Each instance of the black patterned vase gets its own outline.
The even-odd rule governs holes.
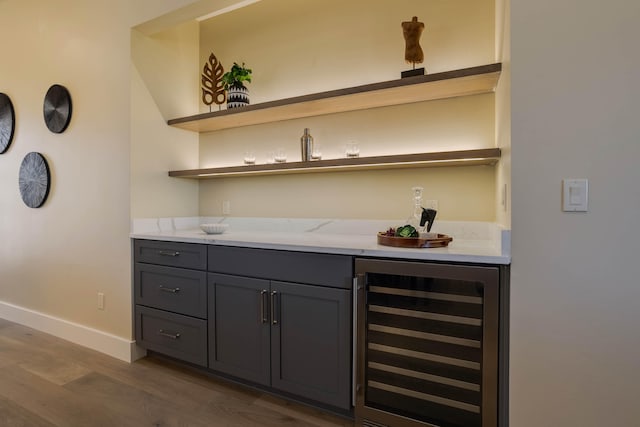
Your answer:
[[[248,105],[249,105],[249,95],[248,90],[245,86],[242,85],[238,86],[230,86],[227,92],[227,109],[242,107]]]

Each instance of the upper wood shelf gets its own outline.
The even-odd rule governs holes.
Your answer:
[[[197,132],[205,132],[314,116],[425,101],[494,92],[502,68],[500,63],[474,67],[360,86],[301,96],[246,106],[241,108],[206,113],[168,120],[168,124],[174,127]]]

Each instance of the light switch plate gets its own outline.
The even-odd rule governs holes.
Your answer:
[[[588,179],[563,179],[562,210],[565,212],[588,212]]]

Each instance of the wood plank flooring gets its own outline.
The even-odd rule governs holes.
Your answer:
[[[206,376],[156,358],[145,358],[130,364],[26,327],[0,319],[0,427],[219,427],[258,427],[316,427],[353,426],[353,422],[314,409]]]

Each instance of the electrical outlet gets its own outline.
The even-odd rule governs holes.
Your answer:
[[[438,210],[438,201],[436,200],[426,200],[424,203],[424,207],[428,209]]]
[[[98,294],[98,309],[100,310],[104,310],[104,293],[100,292]]]
[[[225,215],[230,215],[231,213],[231,205],[230,201],[223,201],[222,204],[222,214]]]

